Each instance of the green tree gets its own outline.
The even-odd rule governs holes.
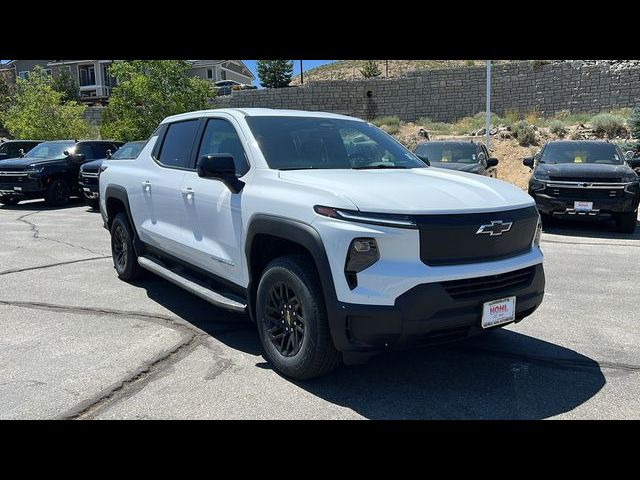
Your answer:
[[[6,81],[5,75],[0,73],[0,133],[4,133],[5,130],[2,123],[2,115],[9,109],[14,93],[12,89],[10,84]]]
[[[293,61],[289,60],[257,60],[256,65],[258,75],[262,86],[268,88],[280,88],[287,87],[290,83],[293,72]]]
[[[124,141],[141,140],[149,137],[165,117],[186,112],[211,108],[216,92],[209,81],[188,74],[191,67],[188,61],[176,60],[135,60],[116,62],[110,65],[110,73],[117,81],[110,98],[109,105],[104,113],[101,129],[101,137]]]
[[[71,73],[69,69],[61,69],[58,75],[54,77],[53,87],[59,92],[63,94],[63,100],[67,101],[72,100],[78,101],[80,100],[78,83]]]
[[[40,139],[44,140],[67,139],[74,139],[88,136],[89,130],[83,114],[86,107],[75,101],[62,101],[62,94],[53,88],[53,78],[42,71],[41,67],[37,66],[30,74],[27,79],[18,78],[15,97],[10,107],[2,114],[0,119],[11,135],[19,139]]]
[[[377,62],[374,60],[367,60],[363,67],[360,71],[364,78],[374,78],[379,76],[383,73],[378,66]]]
[[[640,139],[640,105],[639,107],[634,108],[628,120],[628,122],[630,133],[633,138]]]

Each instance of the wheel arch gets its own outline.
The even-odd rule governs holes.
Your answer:
[[[127,192],[125,188],[119,185],[108,185],[105,190],[105,204],[106,212],[102,212],[105,219],[105,225],[109,231],[114,219],[118,213],[123,212],[126,214],[134,236],[133,242],[135,251],[137,255],[142,255],[143,251],[143,245],[138,235],[136,226],[132,216]]]
[[[251,319],[255,321],[255,305],[257,288],[262,270],[270,260],[284,253],[305,253],[309,255],[315,265],[321,285],[327,312],[330,316],[337,303],[337,299],[328,258],[320,234],[308,224],[282,217],[264,214],[258,214],[252,218],[248,227],[245,248],[245,256],[249,280],[247,290],[247,296],[248,308]],[[265,241],[274,242],[281,245],[281,249],[265,248]],[[275,252],[277,255],[268,255]]]

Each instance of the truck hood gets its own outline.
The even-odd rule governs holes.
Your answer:
[[[554,164],[540,163],[536,168],[536,173],[546,173],[552,178],[556,177],[581,179],[579,178],[600,178],[604,179],[611,178],[617,178],[634,172],[627,164],[616,165],[606,164],[571,163],[561,164]]]
[[[62,163],[68,161],[65,159],[50,159],[34,158],[25,157],[21,158],[16,158],[7,160],[3,160],[0,164],[0,170],[7,171],[20,171],[28,169],[31,165],[35,165],[39,166],[55,163]]]
[[[534,205],[533,199],[521,189],[502,181],[474,174],[433,168],[415,168],[417,169],[379,170],[351,170],[341,169],[280,171],[279,176],[281,180],[324,190],[343,197],[356,205],[359,210],[369,212],[423,214],[430,213],[461,213],[484,212],[507,210]]]
[[[482,164],[478,163],[462,163],[440,162],[431,162],[431,166],[435,168],[440,168],[444,169],[461,171],[468,172],[478,173],[482,168]]]
[[[99,169],[102,164],[106,159],[97,159],[99,160],[94,160],[83,164],[80,168],[81,172],[93,173],[97,173]]]

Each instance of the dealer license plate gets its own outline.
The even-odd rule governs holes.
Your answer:
[[[513,296],[484,303],[483,308],[482,320],[481,324],[482,328],[486,328],[510,322],[515,320],[515,311],[516,297]]]
[[[575,201],[574,204],[574,208],[576,212],[591,212],[593,208],[593,202],[581,201]]]

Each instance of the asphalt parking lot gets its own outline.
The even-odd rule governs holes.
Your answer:
[[[169,418],[174,419],[531,419],[558,418],[583,419],[640,419],[640,228],[631,236],[616,233],[610,225],[557,225],[542,234],[547,284],[545,301],[535,314],[518,324],[452,345],[378,356],[365,366],[344,367],[327,377],[295,384],[272,371],[261,356],[258,334],[246,318],[219,310],[153,275],[132,286],[117,279],[112,267],[108,232],[102,228],[100,214],[77,202],[66,209],[47,209],[42,202],[30,202],[0,210],[0,418],[125,419]]]

